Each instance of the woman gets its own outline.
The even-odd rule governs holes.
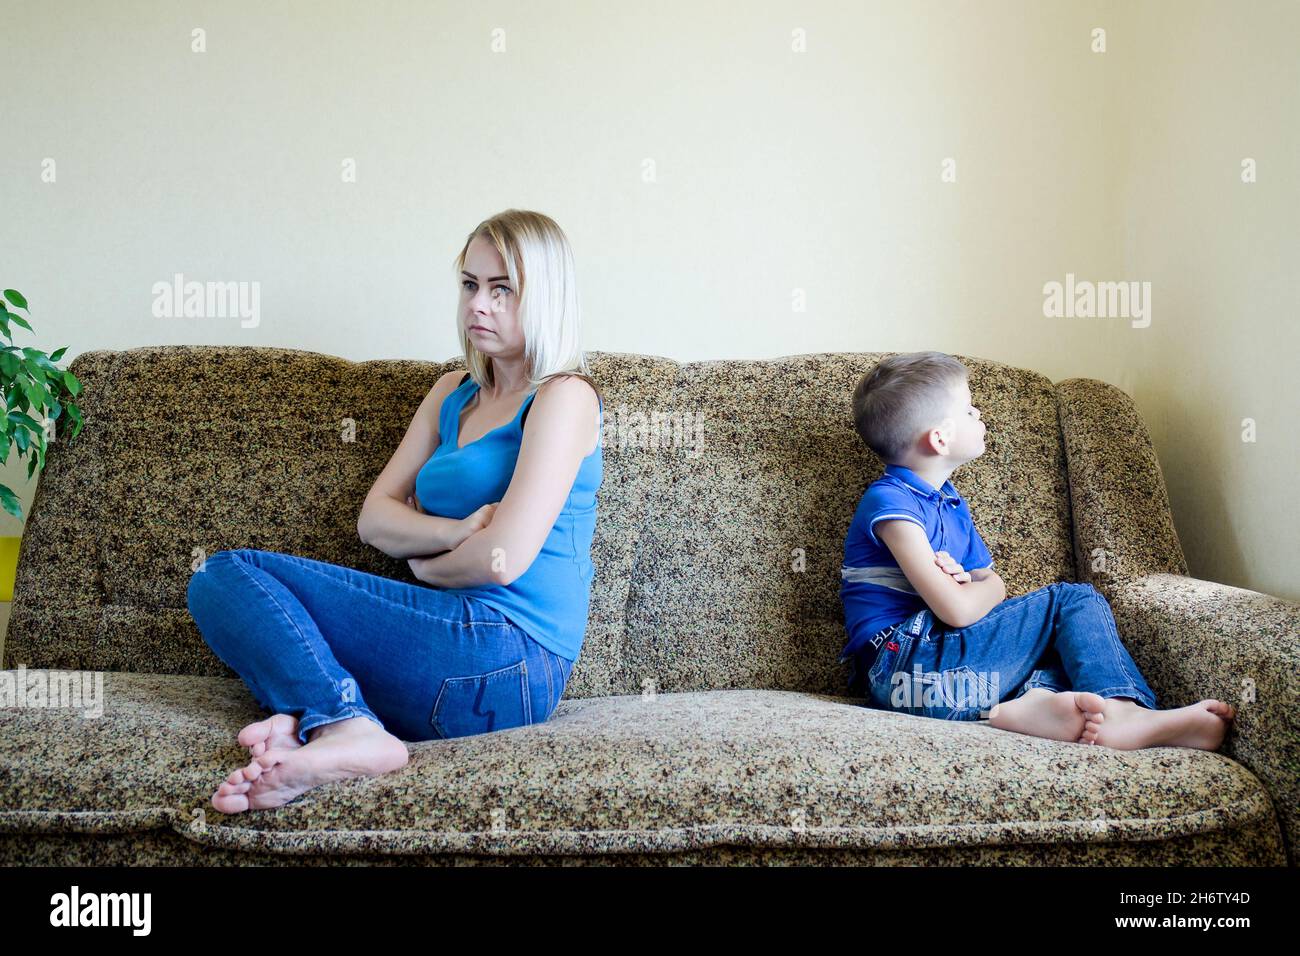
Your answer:
[[[433,587],[410,584],[302,557],[250,549],[217,552],[191,577],[188,605],[208,645],[241,677],[271,717],[245,727],[237,738],[254,759],[225,779],[212,798],[216,809],[228,813],[279,806],[320,783],[397,770],[409,759],[404,740],[458,737],[546,721],[558,704],[585,634],[592,572],[590,553],[603,460],[600,439],[603,403],[579,346],[579,315],[572,255],[566,238],[554,220],[534,212],[508,210],[478,225],[455,261],[461,284],[457,324],[468,370],[443,374],[424,398],[397,450],[365,498],[358,522],[360,539],[392,556],[407,558],[415,578]]]

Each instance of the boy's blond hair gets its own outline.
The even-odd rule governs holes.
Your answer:
[[[897,464],[920,434],[937,425],[942,419],[952,399],[949,389],[967,382],[969,371],[960,361],[942,352],[925,351],[892,356],[883,360],[861,378],[853,392],[852,409],[856,430],[867,445],[886,464]]]
[[[584,352],[580,346],[581,318],[572,251],[565,234],[554,220],[542,213],[510,208],[479,223],[469,234],[462,249],[452,264],[458,281],[471,243],[478,236],[492,244],[501,256],[509,279],[519,296],[517,311],[525,341],[525,361],[532,391],[552,376],[575,375],[588,381],[600,396],[602,392],[591,376]],[[495,385],[491,360],[475,347],[466,329],[460,327],[459,335],[467,369],[480,387]]]

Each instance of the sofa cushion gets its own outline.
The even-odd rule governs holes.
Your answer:
[[[462,365],[408,360],[358,362],[303,350],[233,346],[159,346],[83,353],[70,366],[83,382],[85,428],[77,438],[52,442],[22,543],[12,615],[5,644],[5,666],[51,667],[222,676],[235,674],[207,648],[187,609],[186,588],[198,560],[219,550],[247,547],[297,554],[416,584],[407,564],[360,542],[355,528],[363,498],[397,446],[422,398],[440,375]],[[593,551],[594,579],[587,637],[565,695],[609,694],[620,670],[627,596],[650,484],[658,479],[652,454],[617,442],[607,443]],[[680,366],[673,360],[618,353],[590,353],[593,376],[605,391],[606,419],[620,403],[643,407],[649,398],[670,391]]]
[[[758,360],[688,362],[671,389],[656,398],[655,410],[685,420],[703,414],[702,442],[669,443],[660,460],[666,477],[654,485],[629,596],[620,693],[756,687],[836,694],[848,692],[845,668],[836,662],[846,637],[839,587],[845,535],[863,491],[883,472],[883,465],[858,437],[852,420],[851,395],[860,377],[889,353],[825,353]],[[1065,464],[1052,382],[1036,373],[978,359],[962,359],[970,371],[971,394],[988,427],[985,454],[962,468],[954,477],[1012,597],[1075,575]]]
[[[240,727],[264,715],[239,681],[224,678],[106,673],[102,717],[59,708],[0,708],[0,832],[117,832],[166,827],[199,844],[276,853],[470,852],[491,854],[657,852],[709,845],[880,848],[1137,841],[1133,856],[1140,861],[1143,843],[1256,826],[1270,834],[1269,854],[1280,853],[1280,836],[1269,798],[1251,772],[1219,754],[1180,748],[1116,751],[1001,732],[981,723],[947,722],[868,709],[851,699],[784,691],[734,690],[565,700],[547,723],[476,736],[411,744],[412,761],[394,773],[322,786],[277,809],[226,816],[211,808],[210,796],[225,775],[250,759],[234,738]]]

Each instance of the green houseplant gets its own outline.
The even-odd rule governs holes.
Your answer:
[[[0,386],[3,390],[7,414],[0,421],[0,463],[7,462],[11,446],[16,446],[20,457],[35,449],[27,469],[29,480],[38,468],[44,468],[47,440],[53,440],[58,420],[65,412],[74,423],[73,438],[80,432],[83,422],[80,410],[73,400],[81,392],[81,384],[70,371],[57,368],[55,364],[67,350],[65,346],[48,355],[36,349],[14,345],[11,324],[33,331],[30,323],[13,309],[29,312],[25,297],[14,289],[5,289],[0,300],[0,333],[8,342],[0,347]],[[6,511],[18,518],[22,518],[21,504],[16,494],[0,482],[0,502]],[[45,418],[48,411],[48,424],[37,420],[37,416]]]

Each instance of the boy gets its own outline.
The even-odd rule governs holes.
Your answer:
[[[850,690],[880,708],[943,719],[974,720],[987,717],[992,726],[1034,736],[1128,750],[1154,746],[1182,746],[1215,751],[1221,743],[1235,709],[1214,698],[1174,710],[1156,711],[1156,700],[1118,636],[1108,603],[1090,584],[1059,582],[1011,599],[964,501],[948,479],[961,465],[983,454],[986,428],[972,402],[967,369],[957,359],[936,351],[888,357],[863,377],[853,393],[853,413],[857,432],[886,465],[884,475],[867,489],[855,513],[845,544],[841,591],[849,639],[839,660],[851,662]]]

